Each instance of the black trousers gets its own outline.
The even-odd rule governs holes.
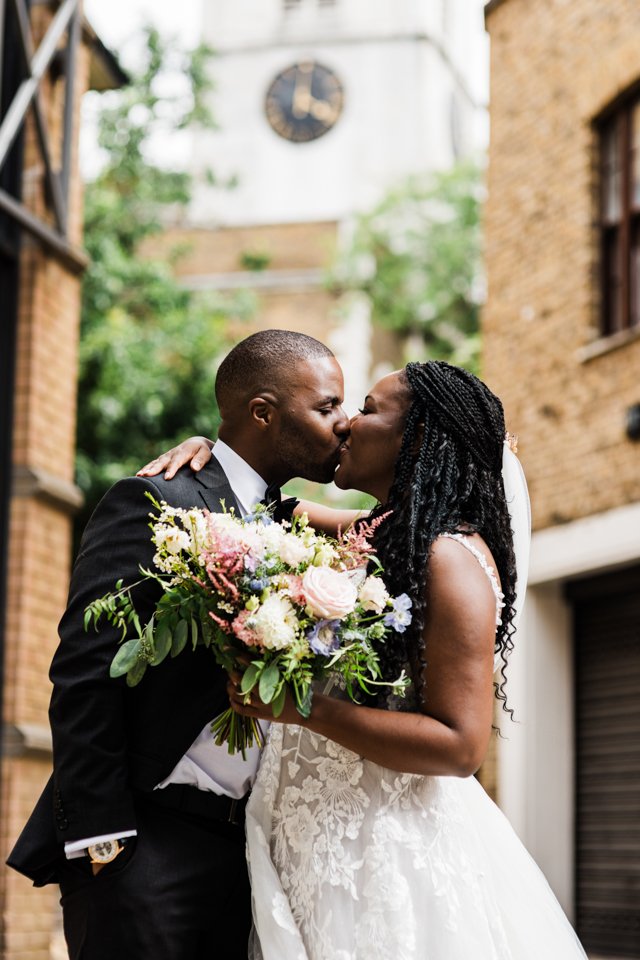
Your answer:
[[[94,878],[88,857],[66,861],[60,883],[65,936],[71,960],[246,960],[251,918],[250,890],[246,864],[244,826],[220,822],[155,806],[151,801],[141,802],[138,814],[138,835],[112,863],[107,865]]]

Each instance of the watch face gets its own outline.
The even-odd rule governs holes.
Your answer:
[[[122,848],[117,840],[105,840],[93,845],[88,848],[89,854],[93,862],[100,863],[109,863],[116,857]]]
[[[343,105],[343,92],[341,84],[333,72],[320,64],[310,61],[295,64],[282,72],[273,80],[266,95],[265,108],[268,121],[277,134],[291,142],[305,142],[317,139],[327,133],[335,124],[341,113]]]

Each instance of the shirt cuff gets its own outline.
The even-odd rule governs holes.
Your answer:
[[[129,830],[113,834],[96,836],[75,841],[65,843],[64,847],[66,859],[72,859],[85,856],[88,847],[92,845],[110,840],[121,840],[130,837],[137,836],[137,830]]]

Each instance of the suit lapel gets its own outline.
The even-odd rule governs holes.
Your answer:
[[[220,501],[224,501],[224,505],[227,511],[234,507],[236,515],[240,515],[240,509],[225,473],[216,458],[212,457],[206,466],[194,476],[199,485],[199,493],[206,506],[211,512],[218,513],[224,511]]]

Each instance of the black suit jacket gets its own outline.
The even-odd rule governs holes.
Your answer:
[[[170,483],[161,478],[126,478],[111,488],[98,505],[85,530],[71,580],[68,606],[59,626],[60,642],[49,673],[54,686],[49,710],[53,739],[53,773],[7,862],[40,885],[57,880],[65,842],[137,828],[132,791],[149,791],[170,773],[208,721],[227,707],[226,677],[210,651],[201,647],[148,669],[139,686],[128,689],[124,678],[110,679],[109,665],[117,649],[118,632],[104,620],[96,633],[92,627],[86,633],[82,624],[86,605],[114,588],[118,578],[128,585],[140,579],[139,565],[152,569],[153,545],[150,540],[149,515],[153,508],[144,491],[178,508],[205,507],[215,513],[221,510],[220,502],[238,508],[227,479],[215,457],[196,475],[188,467],[182,468]],[[162,592],[156,583],[150,580],[135,589],[133,596],[142,624],[149,619]]]

